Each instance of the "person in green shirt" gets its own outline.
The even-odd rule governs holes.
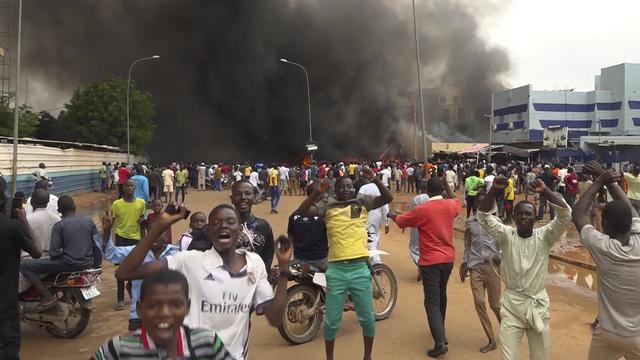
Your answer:
[[[102,165],[99,171],[99,175],[101,183],[101,190],[103,193],[106,192],[107,186],[107,166],[106,162],[102,162]]]
[[[466,200],[467,206],[467,218],[470,218],[471,212],[476,213],[476,209],[474,205],[475,204],[475,200],[479,190],[484,187],[484,181],[480,178],[477,170],[472,170],[471,176],[467,177],[465,181]]]
[[[182,203],[184,203],[187,186],[187,180],[189,174],[187,168],[183,168],[175,172],[175,201],[178,202],[178,198],[181,193],[182,196]]]
[[[628,185],[628,192],[627,194],[630,201],[635,210],[640,213],[640,164],[636,163],[632,165],[630,173],[623,173],[625,179]]]

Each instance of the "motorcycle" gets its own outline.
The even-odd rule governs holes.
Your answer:
[[[94,284],[100,281],[102,270],[98,268],[74,272],[67,272],[49,275],[43,279],[44,285],[59,299],[54,308],[39,312],[34,312],[40,301],[39,293],[32,287],[19,294],[19,314],[22,321],[42,327],[52,336],[58,338],[75,338],[84,331],[88,324],[94,307],[92,299],[101,294]]]
[[[256,195],[255,204],[261,203],[269,198],[269,189],[265,187],[263,183],[259,180],[258,185],[256,191]]]
[[[293,345],[301,344],[311,341],[318,333],[322,325],[325,308],[326,284],[325,274],[321,269],[303,262],[293,261],[290,265],[290,273],[289,280],[297,283],[287,289],[287,300],[282,323],[278,328],[280,335],[288,342]],[[384,264],[370,264],[371,257],[377,255],[388,255],[388,253],[380,250],[370,250],[368,263],[372,276],[373,302],[376,321],[384,320],[390,316],[395,307],[397,299],[397,280],[391,268]],[[273,287],[277,282],[279,268],[273,267],[269,279]]]

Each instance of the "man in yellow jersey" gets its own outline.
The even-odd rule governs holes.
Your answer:
[[[330,187],[329,181],[322,180],[321,185],[300,206],[299,211],[304,214],[313,206],[317,206],[320,214],[324,214],[329,245],[328,268],[326,273],[327,289],[325,304],[325,346],[327,360],[332,360],[336,334],[341,324],[345,296],[349,293],[354,304],[357,315],[363,331],[365,360],[370,360],[375,333],[375,316],[372,301],[371,273],[368,266],[368,254],[366,225],[369,211],[383,206],[394,200],[390,190],[376,177],[371,169],[364,169],[363,176],[378,187],[381,196],[363,195],[357,198],[352,179],[346,176],[337,179],[335,185],[335,197],[326,198],[325,194]]]
[[[271,197],[271,214],[277,214],[277,207],[279,203],[280,198],[279,177],[277,166],[276,164],[272,164],[271,168],[268,171],[268,184],[270,189]]]

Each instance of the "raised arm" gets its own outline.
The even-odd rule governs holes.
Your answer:
[[[630,209],[632,213],[632,217],[637,217],[639,216],[636,210],[631,204],[627,195],[618,184],[619,181],[621,181],[622,174],[617,174],[607,175],[604,173],[608,172],[596,161],[590,161],[585,167],[585,171],[598,177],[598,178],[603,177],[603,181],[602,185],[607,187],[611,196],[615,200],[619,200],[625,202]]]
[[[454,191],[451,188],[447,180],[446,181],[446,177],[442,176],[444,177],[440,177],[440,179],[442,182],[447,198],[452,199],[456,199],[456,195]]]
[[[319,187],[315,186],[313,191],[294,212],[298,214],[306,215],[311,206],[315,205],[326,193],[331,186],[331,183],[326,179],[321,179]]]
[[[502,190],[506,187],[507,183],[507,178],[501,175],[494,177],[493,184],[489,190],[486,194],[483,200],[480,204],[478,210],[487,213],[491,211],[495,202],[496,195],[498,191]]]
[[[363,176],[376,185],[381,195],[377,197],[373,200],[373,208],[369,210],[371,210],[379,208],[393,201],[393,196],[390,190],[384,185],[382,183],[370,168],[363,169]]]
[[[273,300],[265,309],[265,315],[272,326],[280,326],[282,321],[283,314],[287,301],[287,288],[289,273],[289,262],[293,252],[292,242],[284,236],[278,237],[276,248],[276,256],[278,261],[279,269],[286,269],[280,272]],[[287,244],[283,248],[281,244]]]
[[[173,215],[166,213],[161,214],[154,223],[149,232],[139,242],[118,268],[115,275],[118,280],[129,280],[142,278],[148,274],[162,269],[166,267],[166,263],[162,260],[158,260],[143,264],[144,259],[158,237],[173,224],[183,219],[187,211],[184,206],[180,206],[180,212]]]

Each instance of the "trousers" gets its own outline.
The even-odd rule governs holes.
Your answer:
[[[424,304],[427,316],[430,331],[436,345],[446,341],[445,325],[445,321],[447,305],[447,295],[446,291],[449,278],[453,267],[453,263],[441,263],[443,264],[425,265],[421,265],[420,270],[422,277],[424,296]]]
[[[490,262],[486,262],[470,270],[470,285],[474,301],[475,309],[477,313],[484,331],[489,341],[495,341],[495,337],[493,332],[492,325],[486,307],[485,298],[485,294],[487,295],[490,309],[492,310],[498,320],[500,321],[500,311],[501,279],[495,267]]]
[[[335,262],[329,262],[328,268],[326,272],[327,287],[327,291],[325,303],[325,319],[324,334],[326,340],[334,340],[342,322],[343,310],[346,294],[349,293],[354,304],[357,316],[365,337],[375,337],[375,313],[373,308],[372,293],[372,285],[371,274],[366,261],[353,263]]]
[[[623,356],[627,360],[636,360],[640,359],[640,336],[632,337],[626,337],[614,334],[603,329],[599,326],[596,326],[593,330],[591,344],[589,349],[588,360],[601,360],[618,359]]]
[[[500,336],[502,360],[515,360],[518,356],[518,349],[525,332],[527,336],[529,347],[529,360],[545,360],[549,359],[550,344],[549,325],[549,319],[548,315],[543,318],[543,328],[541,332],[537,332],[534,328],[529,327],[525,321],[503,307],[500,312],[501,318]]]

